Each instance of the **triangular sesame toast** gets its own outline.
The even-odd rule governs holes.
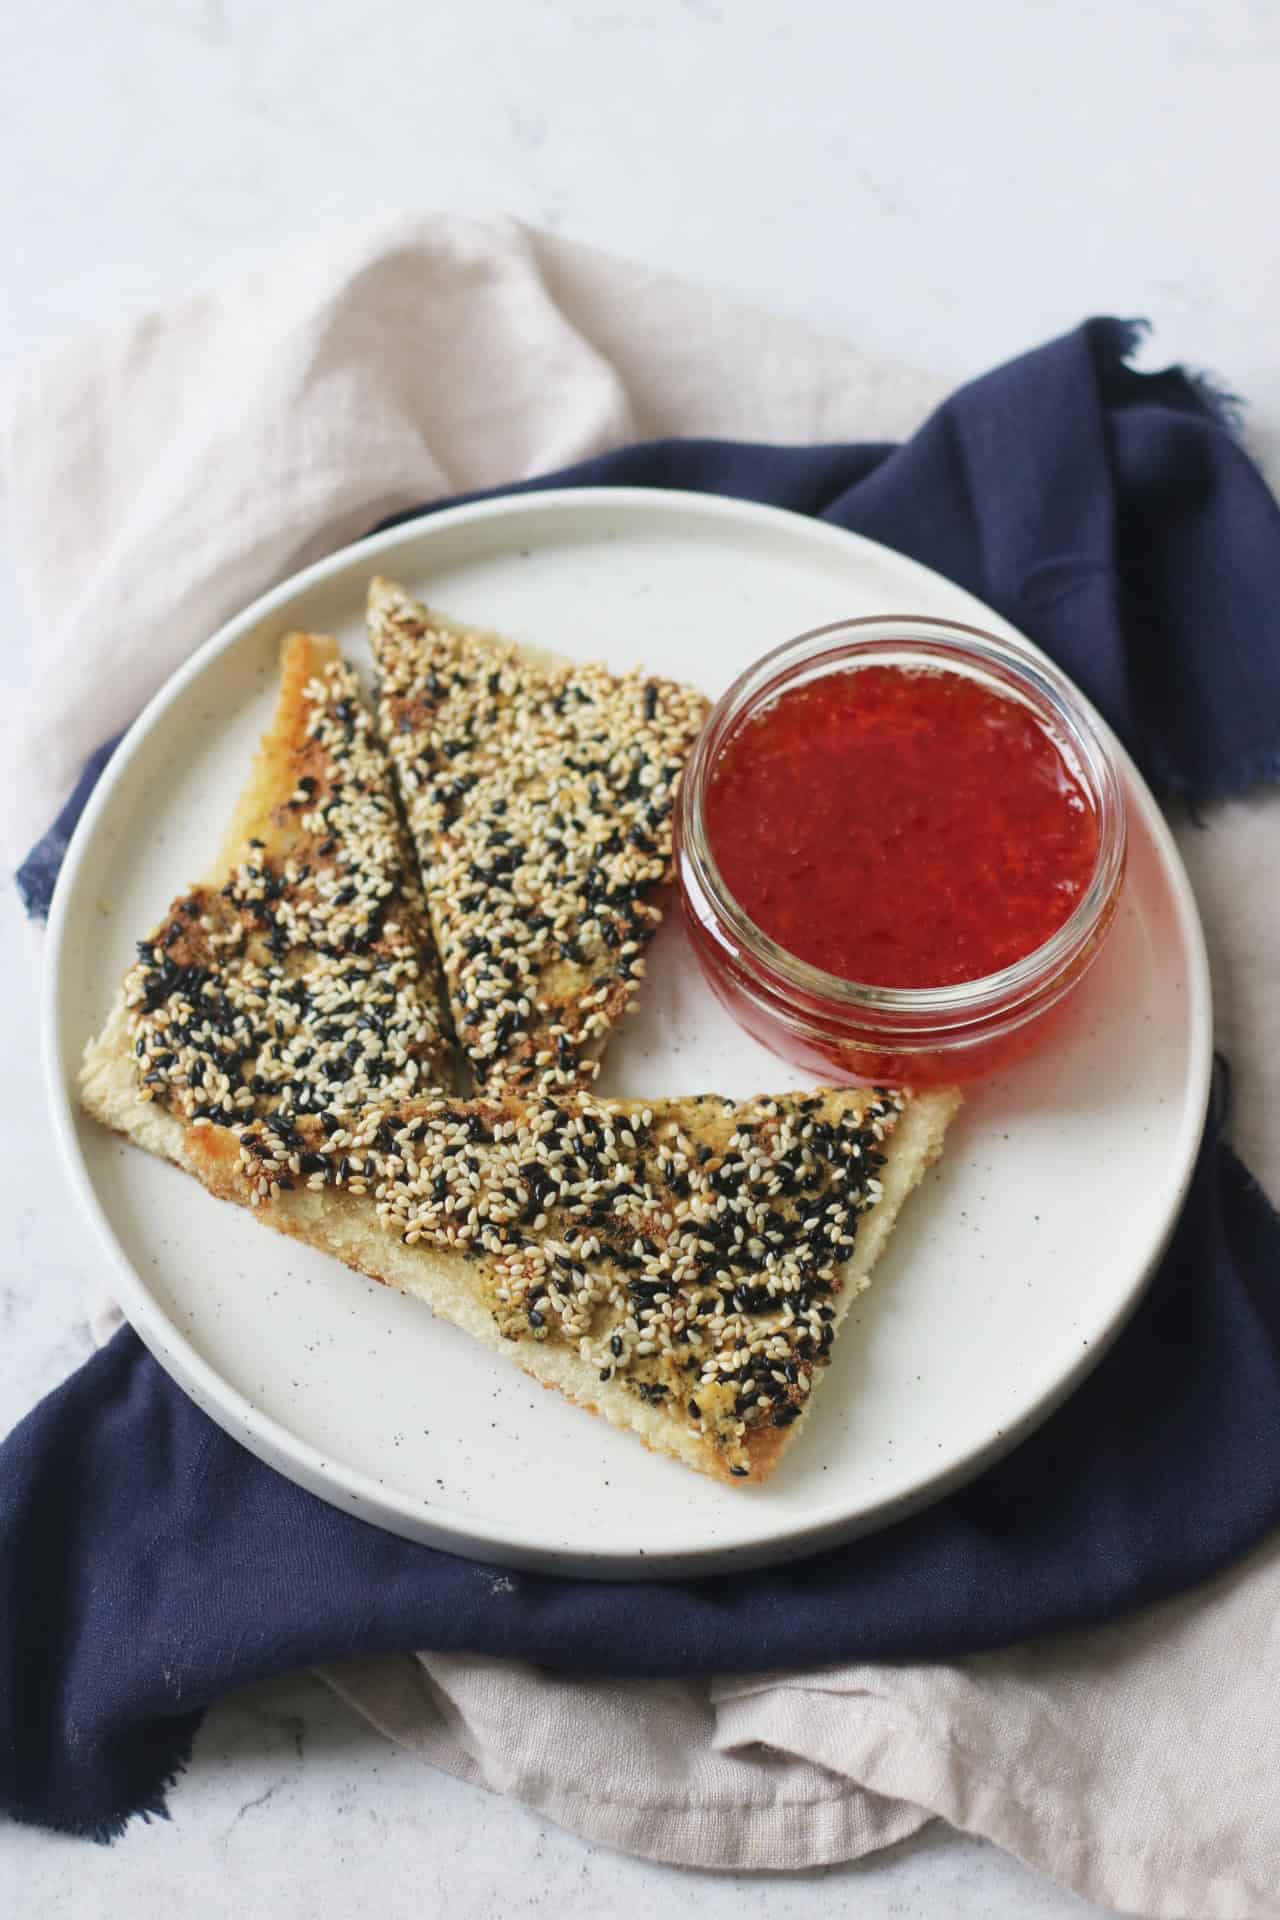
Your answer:
[[[414,840],[456,1034],[479,1092],[568,1090],[590,1079],[607,1036],[632,1000],[644,970],[644,951],[661,918],[660,894],[671,876],[673,797],[683,766],[707,712],[707,701],[688,687],[635,672],[620,677],[597,665],[548,664],[548,657],[458,624],[422,606],[389,580],[375,579],[369,589],[369,630],[380,681],[379,715]]]
[[[160,1101],[182,1121],[246,1122],[279,1109],[352,1114],[376,1099],[405,1099],[424,1089],[453,1084],[453,1056],[416,868],[398,813],[389,766],[354,674],[330,639],[295,632],[283,641],[278,705],[212,873],[180,898],[139,950],[103,1033],[88,1046],[82,1071],[83,1102],[98,1117],[149,1144],[126,1089],[143,1103]],[[130,1072],[123,1085],[116,1070],[123,1054]]]
[[[389,770],[352,672],[330,641],[294,634],[283,645],[280,702],[213,874],[178,901],[140,950],[103,1033],[86,1048],[81,1097],[91,1114],[276,1227],[411,1295],[543,1381],[691,1466],[741,1485],[767,1478],[806,1411],[849,1302],[862,1290],[904,1199],[939,1150],[956,1096],[832,1091],[747,1100],[602,1101],[576,1088],[465,1100],[430,1088],[450,1080],[452,1063],[422,899],[392,794]],[[529,1032],[504,1063],[513,1078],[529,1072]],[[570,1045],[586,1047],[601,1031],[580,1022]]]
[[[313,1117],[256,1121],[238,1135],[215,1124],[187,1125],[158,1109],[141,1109],[154,1147],[190,1170],[217,1195],[253,1207],[263,1222],[334,1255],[361,1272],[413,1295],[542,1382],[696,1469],[741,1486],[768,1478],[808,1408],[846,1310],[863,1288],[906,1197],[937,1153],[958,1097],[948,1091],[917,1097],[862,1090],[827,1090],[734,1102],[712,1098],[623,1103],[580,1092],[555,1098],[383,1103],[346,1126]],[[117,1115],[138,1099],[127,1056],[115,1063]]]

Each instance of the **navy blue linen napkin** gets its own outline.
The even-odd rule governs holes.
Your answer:
[[[0,1449],[0,1807],[18,1818],[107,1838],[138,1810],[160,1810],[207,1702],[241,1683],[341,1656],[416,1647],[482,1651],[578,1672],[674,1676],[820,1664],[844,1658],[939,1658],[1103,1619],[1188,1586],[1224,1566],[1280,1520],[1280,1219],[1221,1138],[1221,1076],[1188,1201],[1160,1271],[1130,1325],[1080,1391],[1010,1457],[931,1509],[867,1539],[781,1568],[730,1577],[621,1586],[519,1574],[496,1582],[493,1569],[402,1541],[322,1503],[256,1461],[187,1401],[127,1328],[31,1414]],[[1182,371],[1140,376],[1126,364],[1135,332],[1117,321],[1095,321],[962,389],[905,444],[795,448],[674,440],[629,448],[533,483],[689,487],[777,503],[865,533],[926,562],[977,593],[1033,636],[1086,688],[1158,786],[1204,797],[1280,772],[1280,657],[1271,635],[1280,594],[1280,509],[1231,435],[1221,402]],[[98,755],[66,813],[22,869],[31,910],[45,909],[75,811],[102,765]]]

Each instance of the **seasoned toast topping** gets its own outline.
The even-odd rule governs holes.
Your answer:
[[[142,943],[125,986],[129,1030],[144,1098],[160,1099],[181,1117],[232,1123],[263,1114],[342,1113],[451,1082],[451,1050],[444,1027],[421,894],[396,808],[388,765],[352,670],[325,644],[299,634],[290,641],[276,730],[268,737],[241,824],[254,826],[224,883],[198,886],[175,902],[164,924]]]
[[[596,665],[547,668],[531,663],[516,647],[442,621],[386,580],[371,585],[368,623],[381,680],[380,721],[391,751],[416,848],[458,1038],[479,1090],[490,1094],[535,1087],[559,1093],[592,1078],[599,1047],[636,992],[647,946],[662,916],[656,897],[671,875],[673,798],[684,764],[708,708],[705,699],[683,685],[634,673],[619,677]]]
[[[860,1217],[881,1199],[879,1172],[907,1097],[884,1091],[828,1091],[735,1103],[710,1097],[653,1103],[603,1101],[582,1093],[553,1099],[382,1104],[350,1122],[268,1122],[242,1131],[239,1159],[255,1205],[294,1185],[371,1196],[379,1219],[404,1242],[460,1253],[481,1264],[496,1325],[510,1341],[566,1342],[606,1380],[616,1377],[642,1400],[664,1408],[714,1442],[730,1472],[749,1473],[751,1434],[789,1426],[803,1410],[816,1368],[826,1363]]]

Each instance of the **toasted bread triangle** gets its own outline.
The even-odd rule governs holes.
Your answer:
[[[671,875],[673,800],[682,769],[708,708],[702,696],[677,683],[633,673],[618,677],[600,666],[562,665],[427,610],[392,582],[375,578],[369,590],[368,623],[380,681],[379,715],[414,840],[457,1037],[481,1093],[530,1088],[560,1093],[591,1078],[607,1036],[632,1001],[644,970],[644,951],[661,918],[660,896]]]
[[[104,1035],[88,1050],[128,1048],[141,1098],[162,1101],[184,1121],[244,1122],[278,1110],[352,1113],[378,1098],[406,1098],[420,1089],[453,1084],[453,1052],[416,867],[398,813],[389,766],[355,676],[330,639],[295,632],[282,645],[280,690],[275,712],[211,875],[175,901],[161,924],[142,942]]]
[[[949,1092],[916,1097],[841,1089],[750,1100],[601,1101],[589,1094],[491,1100],[428,1099],[375,1108],[332,1133],[317,1119],[252,1123],[238,1134],[205,1120],[189,1126],[155,1103],[143,1103],[127,1049],[99,1050],[85,1071],[84,1103],[102,1120],[192,1172],[216,1195],[255,1209],[259,1220],[409,1294],[571,1400],[638,1434],[648,1446],[736,1486],[766,1480],[805,1418],[847,1308],[864,1288],[906,1197],[937,1154],[957,1097]]]

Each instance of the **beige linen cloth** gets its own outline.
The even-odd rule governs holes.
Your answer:
[[[121,725],[199,641],[258,592],[401,507],[530,474],[638,437],[685,432],[787,440],[896,438],[910,432],[942,392],[941,383],[511,222],[406,219],[79,348],[16,383],[5,410],[4,479],[13,564],[30,607],[28,688],[18,703],[5,821],[15,859],[58,809],[86,752]],[[644,1856],[712,1867],[796,1868],[861,1856],[938,1817],[996,1842],[1092,1899],[1136,1914],[1233,1920],[1280,1913],[1280,1538],[1209,1587],[1110,1628],[945,1664],[846,1666],[814,1673],[662,1684],[564,1680],[509,1662],[425,1654],[347,1664],[324,1677],[356,1710],[431,1763],[520,1799],[589,1838]],[[1178,828],[1210,930],[1221,1042],[1236,1066],[1236,1143],[1273,1195],[1280,1194],[1280,932],[1273,879],[1280,856],[1280,805],[1265,793],[1212,808],[1204,828]]]

